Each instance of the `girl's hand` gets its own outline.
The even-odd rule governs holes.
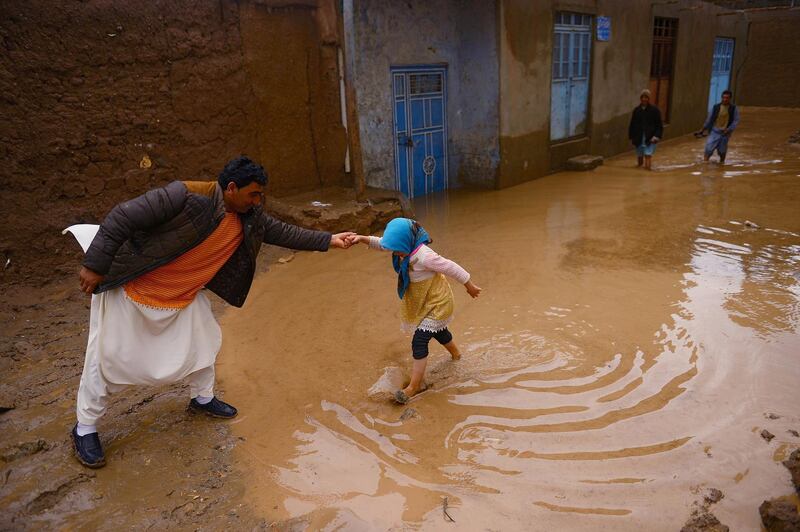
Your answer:
[[[476,285],[470,280],[464,285],[469,295],[473,298],[477,298],[481,293],[482,289]]]
[[[368,242],[368,237],[361,235],[356,234],[352,234],[348,239],[350,245],[361,243],[367,244]]]
[[[335,247],[343,249],[348,249],[352,245],[351,238],[356,233],[349,232],[345,232],[332,235],[330,242],[329,247]]]

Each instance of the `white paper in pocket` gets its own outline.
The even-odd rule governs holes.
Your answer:
[[[62,234],[72,233],[85,253],[90,245],[99,229],[100,225],[90,224],[75,224],[63,230]]]

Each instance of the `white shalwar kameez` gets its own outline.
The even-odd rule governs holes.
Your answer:
[[[169,384],[187,378],[191,389],[191,396],[213,397],[215,359],[221,346],[221,330],[213,315],[208,298],[201,291],[188,306],[182,309],[158,309],[134,302],[126,295],[123,286],[92,296],[89,334],[84,367],[77,398],[77,417],[79,422],[86,425],[95,425],[106,409],[109,394],[118,392],[128,385],[156,385]]]

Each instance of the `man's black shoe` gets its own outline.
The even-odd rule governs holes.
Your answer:
[[[209,403],[203,404],[198,403],[196,399],[191,399],[189,405],[189,409],[198,412],[200,412],[213,417],[224,418],[234,418],[238,413],[236,408],[214,397]]]
[[[77,423],[71,432],[71,434],[74,448],[78,461],[85,466],[91,468],[102,468],[105,464],[105,458],[98,434],[96,432],[82,436],[77,435]]]

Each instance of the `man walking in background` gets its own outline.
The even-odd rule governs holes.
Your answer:
[[[710,132],[706,144],[704,154],[704,160],[707,162],[716,150],[718,154],[720,164],[724,164],[726,158],[728,142],[732,133],[739,123],[739,113],[737,107],[731,103],[732,93],[730,90],[725,90],[721,96],[721,102],[714,105],[705,122],[702,129],[696,133],[696,136],[702,136],[706,130]]]
[[[656,106],[650,103],[650,91],[646,89],[640,93],[640,104],[634,108],[630,118],[628,137],[636,149],[637,159],[637,167],[643,166],[647,170],[651,170],[652,158],[657,144],[663,136],[663,124],[660,111]]]
[[[329,247],[349,248],[348,233],[337,234],[308,230],[278,221],[264,213],[261,205],[267,176],[263,168],[244,156],[228,162],[215,182],[176,181],[114,207],[99,228],[86,253],[79,276],[81,289],[92,296],[88,345],[77,400],[77,422],[71,434],[78,461],[91,468],[102,467],[106,460],[95,426],[106,410],[109,395],[128,385],[161,385],[187,379],[191,388],[190,410],[221,418],[233,418],[238,410],[214,396],[215,362],[221,343],[221,332],[202,288],[207,288],[235,307],[243,306],[255,273],[256,258],[262,242],[298,250],[328,251]]]

